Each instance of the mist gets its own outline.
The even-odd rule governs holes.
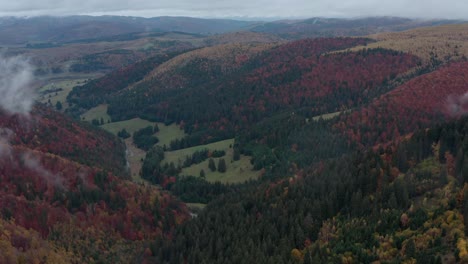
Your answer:
[[[20,114],[18,120],[23,124],[30,122],[29,116],[35,101],[36,94],[31,85],[33,78],[33,68],[27,59],[21,56],[7,57],[3,54],[0,54],[0,108],[10,114]],[[35,157],[32,153],[26,152],[21,157],[24,167],[30,170],[37,172],[48,183],[58,187],[63,187],[63,179],[58,175],[54,174],[43,167],[39,159]],[[15,132],[7,128],[0,127],[0,158],[13,160],[13,148],[10,141]]]
[[[17,114],[28,115],[31,110],[35,100],[36,94],[31,85],[33,78],[33,68],[27,59],[21,56],[7,57],[0,53],[0,107],[7,112],[11,114]]]
[[[453,95],[449,96],[447,100],[449,113],[451,116],[456,117],[462,116],[468,114],[468,92],[460,96],[457,96]]]
[[[27,152],[22,155],[22,160],[26,168],[27,168],[38,173],[47,183],[52,185],[56,187],[64,188],[63,181],[63,179],[57,175],[54,174],[48,170],[43,167],[39,159],[34,156],[31,152]]]
[[[13,135],[13,131],[12,131],[9,129],[0,127],[0,158],[7,157],[11,157],[11,147],[9,142],[12,135]]]

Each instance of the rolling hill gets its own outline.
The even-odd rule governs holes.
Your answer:
[[[4,113],[0,113],[0,181],[2,185],[0,192],[0,210],[2,230],[9,230],[10,235],[4,236],[2,231],[1,241],[0,262],[16,262],[22,259],[30,262],[43,261],[50,263],[58,263],[66,260],[72,262],[87,260],[94,262],[111,262],[122,263],[134,261],[144,255],[143,241],[162,236],[170,236],[175,226],[188,219],[188,214],[184,206],[167,193],[150,186],[142,186],[129,181],[125,157],[125,147],[120,140],[108,133],[67,117],[38,105],[30,116]],[[98,241],[98,248],[93,241]]]
[[[459,117],[467,113],[467,109],[465,95],[468,91],[466,84],[468,77],[467,62],[450,64],[435,71],[415,78],[376,99],[367,106],[347,115],[343,115],[337,122],[336,129],[344,131],[350,142],[358,142],[366,146],[372,146],[378,143],[386,143],[417,130],[432,126],[443,121]]]
[[[191,64],[178,64],[179,75],[156,68],[156,78],[147,78],[130,90],[124,91],[110,100],[108,112],[114,120],[129,119],[137,116],[155,121],[184,123],[187,131],[199,132],[205,130],[198,139],[200,144],[209,137],[232,137],[232,132],[248,126],[268,116],[290,109],[312,106],[309,110],[311,115],[338,111],[354,106],[364,100],[359,96],[367,90],[375,89],[384,83],[416,66],[418,61],[416,57],[385,50],[380,50],[341,54],[323,55],[331,51],[368,42],[364,39],[344,39],[303,40],[282,45],[268,49],[255,56],[246,56],[243,66],[233,71],[225,70],[237,64],[229,63],[224,69],[211,59],[193,59]],[[176,58],[167,64],[178,60]]]

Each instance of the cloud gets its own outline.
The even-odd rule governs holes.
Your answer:
[[[1,11],[0,15],[61,15],[84,14],[105,14],[143,16],[147,17],[162,16],[227,17],[311,17],[315,16],[330,17],[393,16],[404,16],[409,17],[432,18],[467,19],[468,1],[462,0],[395,0],[391,1],[373,0],[241,0],[234,1],[228,0],[161,0],[157,1],[139,0],[132,1],[120,0],[81,1],[75,0],[50,0],[46,1],[24,0],[11,1],[7,0],[0,0]]]
[[[7,157],[11,158],[11,151],[10,140],[13,134],[13,131],[7,128],[4,128],[0,127],[0,158]]]
[[[6,57],[0,54],[0,108],[1,108],[11,114],[21,114],[26,115],[30,112],[35,100],[35,93],[32,88],[31,83],[33,79],[33,70],[27,59],[20,56],[10,57]]]
[[[456,95],[450,95],[447,99],[447,105],[448,111],[451,116],[457,117],[462,116],[468,114],[468,92],[466,92],[466,93],[460,96]]]
[[[32,89],[30,85],[33,79],[33,70],[27,59],[21,56],[7,57],[0,53],[0,108],[11,114],[21,114],[17,120],[23,124],[30,122],[29,114],[33,106],[36,94]],[[22,164],[28,169],[36,172],[51,185],[63,188],[63,179],[59,176],[52,173],[43,167],[38,158],[28,151],[21,155]],[[14,133],[11,129],[0,127],[0,157],[4,161],[8,159],[12,162],[13,156],[12,154],[13,150],[10,141]],[[23,118],[25,116],[28,118]]]
[[[47,183],[52,185],[56,187],[64,188],[63,179],[59,176],[54,174],[42,166],[38,158],[36,158],[31,152],[27,152],[22,155],[22,160],[25,167],[29,169],[38,173]]]

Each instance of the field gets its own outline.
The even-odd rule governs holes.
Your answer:
[[[233,183],[242,183],[251,179],[256,179],[260,176],[260,171],[254,171],[249,157],[241,155],[240,160],[236,161],[232,161],[232,150],[227,152],[225,157],[222,157],[226,160],[227,170],[225,173],[217,172],[219,171],[212,172],[208,167],[208,160],[205,161],[199,164],[193,165],[187,168],[182,169],[181,175],[189,175],[198,176],[202,168],[205,172],[206,180],[210,182]],[[215,163],[217,166],[219,158],[214,158]]]
[[[114,122],[102,125],[101,128],[105,129],[113,134],[117,135],[117,133],[123,129],[125,129],[131,134],[140,129],[144,128],[148,126],[154,126],[154,124],[156,123],[145,120],[138,118],[133,118],[135,119],[125,120],[127,121]]]
[[[184,131],[179,128],[176,124],[172,124],[167,126],[163,123],[158,123],[145,120],[139,118],[135,118],[129,120],[117,122],[108,123],[101,126],[104,129],[116,135],[120,131],[124,128],[131,134],[140,129],[157,124],[159,128],[159,132],[156,135],[160,141],[159,141],[157,145],[163,146],[164,144],[168,145],[173,140],[183,138],[185,135]]]
[[[172,162],[176,165],[183,162],[184,161],[186,156],[188,156],[192,155],[195,151],[200,150],[206,149],[211,150],[225,150],[226,152],[231,149],[231,148],[234,143],[234,139],[230,139],[226,140],[220,141],[214,143],[203,145],[196,146],[179,150],[165,152],[165,158],[163,162],[167,162],[168,163]]]
[[[159,128],[159,132],[155,134],[158,137],[159,141],[156,145],[163,146],[165,145],[168,146],[172,140],[184,138],[186,135],[184,131],[176,124],[175,123],[168,126],[167,126],[162,123],[157,123]]]
[[[133,119],[119,122],[108,123],[101,126],[104,129],[116,135],[120,131],[124,128],[131,134],[140,129],[157,124],[160,130],[156,135],[160,140],[159,145],[163,146],[164,144],[169,145],[170,141],[180,138],[183,138],[185,135],[184,131],[179,128],[175,123],[167,126],[162,123],[158,123],[152,122],[138,118]],[[127,148],[127,159],[129,163],[132,179],[136,182],[142,182],[144,181],[139,175],[142,164],[142,159],[145,159],[146,152],[138,148],[133,144],[132,137],[125,140]],[[100,107],[101,111],[95,110],[96,113],[104,113],[107,111],[103,111],[103,107]],[[86,113],[88,116],[92,116],[90,112],[97,108],[94,108]]]
[[[42,86],[39,90],[40,95],[38,100],[43,103],[47,103],[50,100],[51,105],[54,107],[59,100],[62,104],[63,108],[61,109],[65,109],[68,107],[68,103],[66,102],[66,98],[71,91],[75,86],[81,85],[88,79],[69,79],[65,80],[62,80],[54,82],[51,82],[46,85]],[[62,91],[50,92],[55,89],[59,89],[61,87]]]
[[[253,166],[250,162],[250,158],[242,155],[239,161],[233,161],[233,151],[232,146],[234,143],[234,139],[229,139],[227,140],[221,141],[205,145],[202,145],[175,151],[165,152],[165,158],[162,163],[168,163],[173,162],[176,166],[180,164],[185,160],[186,156],[191,156],[195,151],[204,149],[215,150],[224,150],[227,154],[223,157],[214,159],[216,166],[218,163],[219,159],[224,158],[226,162],[227,171],[223,173],[216,171],[212,172],[208,167],[208,159],[199,164],[195,164],[189,167],[182,169],[181,175],[199,176],[201,170],[204,169],[206,180],[210,182],[214,182],[218,181],[224,183],[241,183],[251,179],[255,179],[259,177],[260,173],[261,172],[252,170]]]
[[[318,121],[321,117],[324,120],[328,120],[338,116],[342,113],[344,113],[341,111],[337,111],[339,112],[330,113],[317,116],[316,116],[312,118],[314,121]],[[346,111],[344,112],[349,112],[350,111]]]
[[[101,117],[104,121],[104,123],[108,123],[111,119],[109,115],[107,113],[107,108],[108,106],[104,104],[103,104],[89,110],[82,115],[81,114],[81,118],[83,121],[87,121],[91,122],[94,119],[101,120]]]

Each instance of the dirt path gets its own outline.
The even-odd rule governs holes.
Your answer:
[[[132,180],[138,183],[147,183],[147,181],[141,178],[139,173],[141,169],[142,165],[142,160],[145,158],[146,152],[136,147],[133,143],[133,141],[131,137],[127,139],[126,138],[125,142],[127,149],[127,160],[129,163]]]

